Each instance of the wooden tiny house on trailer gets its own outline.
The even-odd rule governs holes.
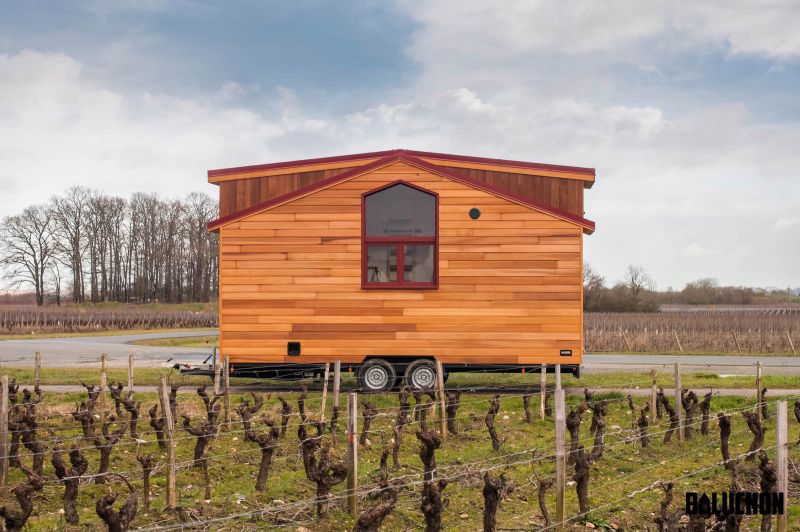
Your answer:
[[[594,223],[584,217],[583,191],[594,183],[594,169],[404,150],[387,151],[208,171],[209,182],[220,186],[220,218],[209,223],[209,229],[220,233],[220,355],[228,358],[233,373],[272,375],[282,371],[316,371],[321,363],[338,360],[358,373],[361,386],[375,390],[393,387],[404,377],[417,388],[431,385],[433,360],[441,360],[447,372],[491,369],[501,371],[539,371],[542,364],[578,373],[582,355],[582,236],[594,231]]]

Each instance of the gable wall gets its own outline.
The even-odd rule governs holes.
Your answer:
[[[581,274],[582,230],[578,226],[400,162],[221,227],[221,354],[230,356],[232,362],[323,362],[338,358],[345,362],[358,362],[369,354],[435,356],[445,362],[496,363],[576,363],[581,353]],[[428,290],[362,290],[361,285],[361,193],[401,178],[440,194],[439,288]],[[286,341],[302,341],[302,357],[286,357]],[[483,212],[479,220],[471,220],[466,213],[474,206]],[[574,358],[558,357],[559,349],[573,349]]]
[[[475,179],[524,197],[582,217],[584,216],[583,201],[584,181],[579,180],[511,173],[488,170],[471,169],[445,166],[446,170]],[[348,167],[324,170],[291,173],[226,181],[219,183],[220,191],[220,217],[228,215],[353,169]]]

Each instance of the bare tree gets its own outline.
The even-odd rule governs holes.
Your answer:
[[[0,265],[4,266],[13,285],[31,285],[34,289],[37,306],[44,305],[45,278],[54,259],[56,242],[53,233],[52,212],[44,206],[35,205],[27,208],[19,215],[6,217],[0,226]]]
[[[625,283],[634,298],[638,298],[641,293],[646,290],[655,290],[655,283],[651,277],[647,273],[642,266],[636,265],[629,265],[625,274]]]
[[[56,231],[59,236],[58,246],[62,262],[70,268],[73,277],[72,288],[73,302],[79,303],[84,301],[84,289],[83,260],[86,240],[85,235],[86,214],[90,190],[82,187],[73,187],[67,191],[65,195],[60,197],[54,197],[51,201],[54,219],[56,223]]]

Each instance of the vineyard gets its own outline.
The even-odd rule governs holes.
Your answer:
[[[39,310],[18,309],[4,310],[0,306],[0,334],[61,333],[72,333],[117,330],[130,330],[172,328],[202,328],[218,326],[218,316],[216,312],[195,312],[191,311],[175,312],[155,312],[132,309],[117,311],[96,311],[74,310],[69,307]]]
[[[771,353],[796,354],[800,348],[800,313],[788,309],[780,314],[771,309],[763,311],[729,310],[698,312],[685,310],[655,313],[586,313],[584,323],[586,352],[687,352],[710,353]]]
[[[530,375],[530,393],[464,393],[451,389],[439,393],[345,394],[304,391],[301,381],[296,392],[233,393],[221,377],[213,385],[192,387],[174,375],[171,384],[164,380],[158,394],[136,391],[131,373],[128,384],[84,385],[82,392],[42,392],[38,385],[4,381],[0,415],[7,410],[8,441],[8,487],[0,512],[8,530],[29,529],[95,530],[248,529],[322,530],[497,529],[555,530],[575,527],[608,530],[762,530],[762,516],[714,517],[683,516],[683,493],[723,491],[778,492],[781,471],[788,475],[789,522],[800,519],[796,508],[800,482],[795,444],[780,446],[780,420],[787,421],[786,402],[762,392],[759,398],[716,395],[713,391],[679,389],[665,389],[651,388],[651,380],[631,382],[617,391],[566,396],[550,382],[544,395],[537,390],[539,375]],[[793,411],[787,432],[790,443],[800,436],[800,401],[792,401]]]

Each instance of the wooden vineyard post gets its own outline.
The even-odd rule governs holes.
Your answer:
[[[797,354],[796,351],[795,347],[789,332],[788,329],[784,331],[786,332],[785,333],[791,349],[792,354],[795,355]]]
[[[220,366],[217,359],[217,349],[215,346],[213,349],[213,375],[214,391],[215,395],[220,394],[220,381],[219,376],[220,370]]]
[[[675,397],[675,409],[678,418],[677,431],[678,440],[683,441],[683,413],[681,397],[681,379],[680,364],[676,362],[674,365],[674,375]]]
[[[8,396],[9,380],[7,375],[3,375],[0,387],[0,425],[0,495],[7,496],[8,492],[7,486],[8,476],[9,455],[8,428]]]
[[[739,354],[742,354],[742,349],[735,331],[732,331],[732,333],[737,349]]]
[[[436,360],[436,379],[437,377],[436,385],[440,408],[440,429],[442,440],[447,436],[447,423],[446,400],[444,381],[444,374],[443,365],[440,360]]]
[[[680,352],[682,353],[685,351],[684,350],[677,334],[677,332],[674,328],[673,330],[673,334],[677,344]]]
[[[621,327],[620,332],[626,346],[627,352],[632,352],[631,346],[627,337]]]
[[[655,423],[657,414],[656,402],[657,400],[657,385],[656,372],[655,368],[652,368],[650,374],[652,383],[651,381],[650,408],[650,413],[651,423]]]
[[[543,420],[546,418],[545,411],[546,398],[547,390],[546,391],[547,383],[547,364],[542,364],[540,374],[540,419]]]
[[[762,393],[762,370],[761,366],[760,361],[757,361],[755,371],[755,383],[757,404],[756,407],[756,413],[760,420],[761,416],[761,404],[763,400]]]
[[[223,396],[224,405],[226,429],[231,431],[232,415],[230,400],[230,370],[229,359],[226,355],[223,360],[222,370],[224,374],[223,379],[223,388],[224,398]]]
[[[36,351],[35,356],[34,379],[34,386],[35,390],[39,385],[40,383],[41,365],[41,353]]]
[[[325,363],[324,371],[323,386],[321,402],[320,422],[324,424],[325,422],[326,407],[328,387],[328,383],[330,375],[330,363]]]
[[[338,410],[340,403],[340,397],[341,367],[341,361],[337,359],[334,363],[334,370],[333,393],[333,407]]]
[[[564,522],[565,516],[565,511],[564,506],[565,500],[566,478],[566,437],[565,414],[565,394],[564,390],[559,388],[555,392],[555,412],[556,446],[556,518],[557,530],[561,531],[565,530]]]
[[[358,507],[356,494],[358,487],[358,452],[357,419],[357,393],[351,392],[348,396],[348,408],[347,431],[348,450],[347,457],[347,497],[349,513],[354,517],[358,516]]]
[[[107,378],[107,353],[102,353],[101,356],[100,387],[99,397],[101,412],[102,419],[106,419],[105,418],[107,414],[106,409],[106,400]]]
[[[784,512],[777,517],[777,528],[778,532],[786,532],[788,529],[788,515],[789,504],[788,479],[788,414],[787,401],[782,400],[777,402],[777,455],[776,459],[777,475],[777,491],[783,495],[784,505]]]
[[[128,391],[132,391],[134,387],[134,376],[135,358],[133,354],[130,354],[128,358],[128,373],[127,377]]]
[[[222,365],[218,364],[215,364],[213,369],[214,369],[213,381],[214,395],[220,395],[222,391],[221,377],[222,369]]]
[[[177,506],[176,485],[176,479],[174,435],[174,421],[169,401],[167,380],[166,376],[162,376],[160,381],[159,390],[159,395],[162,414],[165,419],[164,435],[167,445],[167,456],[168,462],[167,473],[166,496],[167,507],[173,509]]]
[[[555,370],[556,368],[555,375],[555,389],[557,390],[561,390],[562,388],[561,375],[561,365],[557,364]]]

